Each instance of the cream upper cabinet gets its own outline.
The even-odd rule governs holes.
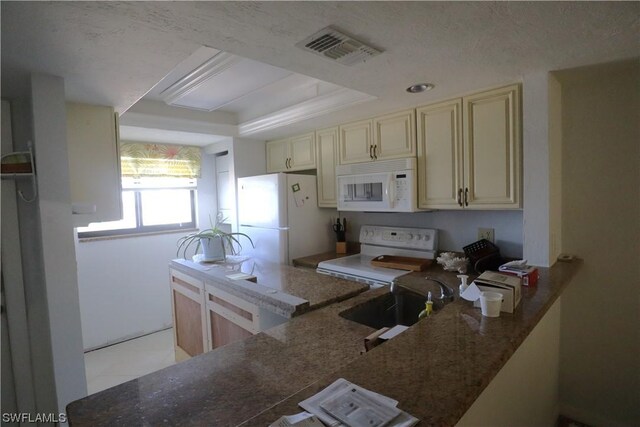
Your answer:
[[[464,147],[465,193],[464,197],[465,205],[478,209],[500,209],[521,207],[521,130],[520,89],[519,84],[480,93],[463,98]]]
[[[338,133],[339,131],[337,127],[330,128],[316,131],[316,148],[318,203],[318,207],[337,207],[337,201],[336,174],[335,170],[338,160],[337,156],[338,148]]]
[[[289,150],[289,141],[286,139],[280,140],[270,141],[266,143],[266,151],[267,171],[269,173],[286,171],[288,168],[288,163],[289,159],[288,154]]]
[[[267,141],[266,148],[267,172],[271,173],[276,172],[287,172],[304,170],[316,168],[315,151],[315,134],[313,132],[281,140]]]
[[[397,158],[416,157],[416,141],[415,110],[411,109],[379,117],[373,119],[373,155],[375,160],[384,160]]]
[[[347,164],[374,161],[373,153],[372,132],[372,120],[366,120],[347,124],[339,127],[339,164]]]
[[[506,87],[483,92],[457,99],[423,107],[417,109],[419,207],[429,209],[516,209],[521,207],[521,136],[520,85]]]
[[[312,169],[316,168],[315,149],[315,136],[314,131],[310,133],[290,138],[289,148],[290,152],[290,164],[289,170],[299,170]]]
[[[74,226],[87,225],[91,222],[113,221],[122,219],[122,194],[120,164],[118,123],[113,108],[109,107],[72,103],[67,103],[67,147],[68,151],[71,197],[75,212],[82,212],[74,216]],[[88,206],[95,207],[95,213],[86,213]]]
[[[443,209],[460,208],[462,203],[463,171],[462,125],[461,121],[462,103],[461,99],[456,99],[416,109],[417,118],[418,150],[418,188],[419,194],[418,203],[421,208]]]
[[[415,111],[412,109],[382,116],[370,120],[366,120],[339,126],[339,164],[347,164],[411,157],[416,156]]]

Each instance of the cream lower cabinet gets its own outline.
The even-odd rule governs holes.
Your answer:
[[[521,207],[521,133],[520,85],[512,85],[507,87],[479,93],[470,96],[423,107],[417,110],[419,208],[432,209],[516,209]]]
[[[181,361],[208,351],[209,347],[204,294],[204,283],[190,276],[170,268],[170,282],[172,309],[174,328],[174,344],[176,361]]]
[[[267,172],[271,173],[280,172],[289,172],[312,169],[316,169],[315,146],[315,134],[313,132],[301,135],[281,140],[267,141],[266,146]]]
[[[338,133],[339,131],[337,127],[330,128],[316,131],[316,150],[318,207],[337,207],[336,167],[338,160]]]

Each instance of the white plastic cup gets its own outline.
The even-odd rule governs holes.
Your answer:
[[[481,312],[483,316],[488,317],[499,317],[503,298],[502,294],[495,292],[484,291],[480,293],[480,298]]]

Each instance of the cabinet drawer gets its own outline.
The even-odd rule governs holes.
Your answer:
[[[213,312],[246,331],[256,335],[260,330],[260,311],[257,306],[214,287],[206,285],[206,304],[209,314]]]
[[[204,290],[204,283],[201,281],[176,270],[170,269],[171,286],[179,288],[183,291],[186,291],[195,295],[202,295],[202,291]]]

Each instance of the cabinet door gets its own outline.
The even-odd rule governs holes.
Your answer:
[[[208,351],[207,331],[205,322],[206,316],[204,301],[204,284],[200,281],[175,270],[170,270],[170,281],[172,307],[174,327],[174,343],[177,361],[184,360],[188,358]]]
[[[289,157],[290,159],[289,170],[294,171],[312,169],[316,169],[315,146],[315,133],[310,133],[290,138],[289,143]]]
[[[382,160],[398,158],[403,158],[416,156],[416,137],[415,112],[413,109],[375,118],[373,121],[373,133],[374,157],[378,160]]]
[[[97,106],[84,104],[67,103],[67,147],[68,151],[71,199],[72,203],[84,203],[95,205],[96,209],[95,213],[74,218],[75,225],[87,225],[91,222],[113,221],[122,219],[122,196],[119,145],[117,117],[112,107]]]
[[[418,155],[418,182],[419,196],[418,203],[420,208],[443,209],[461,209],[463,173],[462,142],[462,126],[461,122],[462,106],[461,98],[417,109]]]
[[[207,303],[207,325],[211,350],[233,342],[245,339],[259,332],[259,311],[258,307],[248,302],[211,286],[207,285],[206,299]]]
[[[465,197],[469,207],[477,209],[497,209],[520,208],[521,181],[520,174],[521,167],[520,89],[519,85],[512,85],[507,87],[484,92],[463,98],[464,130]]]
[[[289,157],[289,142],[287,139],[281,140],[270,141],[266,143],[266,149],[267,171],[268,173],[283,172],[288,170],[287,161]]]
[[[340,164],[347,164],[373,161],[371,132],[372,122],[370,119],[339,126],[339,160]]]
[[[318,203],[318,207],[337,207],[337,202],[336,173],[335,169],[337,162],[338,127],[321,130],[316,132],[316,148]]]

